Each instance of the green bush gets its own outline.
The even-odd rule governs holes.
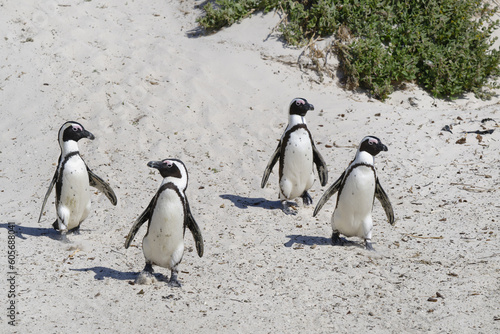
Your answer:
[[[208,31],[212,32],[221,29],[222,27],[229,26],[252,14],[253,12],[261,10],[266,12],[278,7],[279,0],[216,0],[215,2],[216,6],[209,2],[203,8],[206,15],[198,19],[198,23]]]
[[[499,11],[480,0],[302,0],[216,0],[215,7],[209,3],[204,8],[206,15],[198,19],[199,24],[209,31],[215,31],[238,21],[258,10],[265,11],[280,10],[286,18],[280,24],[279,30],[288,44],[296,46],[312,45],[313,39],[333,35],[337,40],[327,48],[338,55],[348,89],[366,88],[377,98],[384,99],[402,82],[416,82],[435,96],[444,97],[455,97],[466,92],[473,92],[484,98],[483,88],[500,77],[500,50],[491,49],[494,41],[491,37],[493,31],[500,26],[499,20],[493,22],[493,15]],[[498,84],[490,84],[490,87],[498,88]]]

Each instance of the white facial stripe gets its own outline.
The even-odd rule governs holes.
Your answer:
[[[74,129],[78,130],[83,131],[82,127],[80,125],[76,124],[72,124],[73,129]]]
[[[303,105],[307,102],[301,98],[296,98],[291,101],[290,106],[294,104],[298,106],[301,105]]]
[[[58,140],[60,145],[62,145],[63,141],[63,135],[65,130],[71,126],[73,125],[70,123],[69,123],[67,124],[62,127],[61,128],[58,134]]]

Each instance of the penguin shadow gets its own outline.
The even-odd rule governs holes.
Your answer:
[[[44,237],[42,236],[48,237],[54,240],[60,240],[61,238],[59,232],[52,228],[47,228],[31,227],[19,225],[16,224],[14,227],[14,230],[16,237],[25,240],[28,238],[25,236]],[[10,228],[8,223],[0,223],[0,228],[10,229]]]
[[[293,235],[287,235],[286,237],[290,239],[290,240],[285,243],[284,246],[287,247],[291,247],[295,244],[299,244],[307,246],[320,245],[320,246],[327,245],[331,245],[331,238],[329,238],[318,236]]]
[[[105,267],[99,266],[84,268],[80,268],[76,269],[70,268],[71,271],[84,272],[93,271],[95,275],[93,279],[100,280],[104,280],[106,277],[118,280],[134,280],[140,274],[137,272],[125,272]]]
[[[330,238],[318,236],[293,235],[288,235],[287,238],[291,239],[284,244],[285,247],[291,247],[295,244],[299,244],[307,246],[311,246],[316,245],[322,246],[327,245],[334,246],[336,245],[332,245],[332,239]],[[348,240],[342,237],[341,238],[342,246],[340,247],[347,246],[352,246],[362,248],[365,246],[357,242]]]
[[[270,210],[281,209],[282,207],[280,200],[274,201],[270,201],[264,198],[254,198],[246,197],[235,195],[228,194],[224,194],[219,196],[223,199],[229,200],[237,207],[241,209],[246,209],[250,207],[258,207]]]

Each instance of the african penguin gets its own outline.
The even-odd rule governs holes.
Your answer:
[[[61,232],[61,239],[66,240],[66,233],[69,231],[77,233],[82,222],[88,216],[91,207],[90,194],[90,186],[94,187],[105,194],[114,206],[117,204],[117,199],[115,194],[108,184],[90,170],[83,160],[79,153],[78,142],[81,138],[95,139],[94,135],[85,129],[80,123],[72,121],[68,121],[61,126],[58,135],[58,140],[61,151],[57,168],[46,193],[41,210],[38,222],[40,222],[47,200],[54,186],[56,187],[56,202],[57,220],[53,223],[53,227]]]
[[[326,185],[328,178],[328,173],[326,163],[317,149],[313,141],[311,134],[306,125],[305,116],[308,110],[314,110],[314,106],[303,98],[294,98],[289,107],[289,117],[288,124],[265,170],[261,183],[261,187],[264,188],[268,180],[270,174],[274,166],[279,158],[279,187],[280,189],[279,198],[282,202],[283,210],[286,214],[291,214],[295,215],[297,212],[289,201],[294,199],[300,196],[303,200],[304,205],[308,205],[312,204],[312,198],[307,191],[312,187],[314,180],[314,164],[316,165],[320,182],[322,186]]]
[[[153,278],[153,271],[152,264],[172,270],[169,285],[175,287],[181,286],[177,279],[178,267],[184,252],[184,237],[186,226],[190,230],[194,238],[198,255],[202,258],[204,250],[204,245],[201,232],[191,213],[188,201],[185,193],[188,183],[188,175],[187,170],[183,162],[177,159],[165,159],[160,161],[150,161],[148,166],[159,170],[160,174],[164,178],[157,192],[147,207],[134,223],[125,241],[125,248],[129,247],[137,232],[144,223],[148,221],[147,231],[143,239],[142,247],[146,263],[145,267],[136,280],[137,283],[144,283]]]
[[[394,214],[392,206],[387,195],[381,186],[374,167],[374,158],[379,152],[388,150],[386,146],[376,137],[372,136],[366,136],[361,142],[354,159],[338,179],[328,188],[319,201],[314,211],[313,216],[317,214],[332,195],[338,191],[336,207],[332,216],[331,221],[333,230],[332,237],[332,243],[335,245],[342,245],[344,241],[340,238],[340,234],[347,236],[355,236],[364,238],[366,249],[373,250],[371,243],[372,231],[372,211],[375,197],[380,201],[384,209],[390,224],[395,225]]]

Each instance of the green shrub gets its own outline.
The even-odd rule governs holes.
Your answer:
[[[205,15],[197,20],[199,24],[210,32],[219,30],[223,27],[231,25],[250,15],[254,12],[260,10],[266,12],[275,8],[278,6],[279,0],[215,0],[215,6],[209,2],[203,8]]]
[[[500,77],[500,50],[491,49],[494,41],[491,37],[493,31],[500,26],[499,21],[493,21],[493,16],[498,10],[479,0],[301,0],[216,0],[216,7],[208,3],[204,8],[206,15],[198,20],[200,25],[211,32],[238,21],[257,10],[267,11],[275,9],[281,11],[285,17],[279,28],[284,39],[291,45],[297,46],[312,45],[311,41],[318,37],[335,36],[337,40],[327,48],[338,55],[348,89],[367,88],[376,98],[385,99],[401,82],[416,82],[435,96],[444,97],[455,97],[466,92],[474,92],[484,98],[484,87]],[[494,88],[499,88],[498,84],[490,84]]]

